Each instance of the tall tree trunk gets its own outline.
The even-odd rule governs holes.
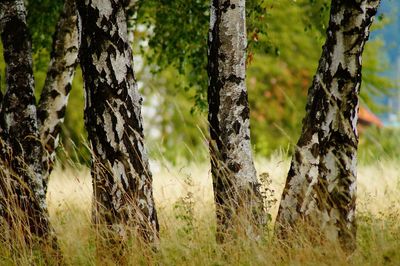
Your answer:
[[[132,62],[132,52],[128,41],[127,30],[127,21],[125,8],[120,1],[98,1],[91,0],[79,2],[79,10],[82,20],[82,28],[83,36],[80,57],[84,77],[86,94],[85,123],[93,151],[92,166],[92,172],[95,197],[95,223],[100,224],[105,224],[118,233],[121,238],[130,234],[135,227],[145,241],[152,242],[158,238],[158,222],[153,198],[152,185],[152,175],[149,169],[148,158],[144,146],[141,110],[142,99],[139,94],[134,74]]]
[[[293,227],[300,222],[305,222],[318,229],[329,239],[339,239],[347,248],[354,249],[356,233],[355,215],[356,199],[356,177],[358,134],[357,129],[358,107],[358,98],[361,82],[362,54],[366,42],[369,36],[369,31],[380,0],[332,0],[329,26],[327,30],[327,37],[314,81],[309,91],[305,117],[303,121],[302,133],[296,147],[280,205],[276,226],[278,236],[284,239]]]
[[[251,237],[259,237],[259,232],[254,229],[261,228],[265,221],[263,202],[253,162],[250,138],[250,127],[248,97],[245,81],[246,73],[246,48],[247,44],[245,18],[245,0],[211,0],[208,65],[209,84],[208,95],[210,133],[211,137],[210,144],[211,168],[213,179],[214,192],[217,210],[217,239],[222,242],[225,236],[235,225],[242,224],[246,234]]]
[[[50,226],[45,198],[45,191],[43,185],[43,177],[44,169],[41,161],[43,150],[39,137],[34,91],[34,84],[30,36],[26,24],[26,12],[23,0],[0,1],[1,36],[4,49],[4,57],[6,64],[6,80],[7,86],[2,105],[2,111],[0,115],[2,147],[1,186],[1,201],[2,215],[10,226],[14,226],[19,219],[23,219],[26,224],[25,232],[27,240],[33,235],[53,241],[53,232]]]
[[[55,151],[58,145],[59,134],[64,120],[70,90],[71,90],[72,81],[78,61],[78,55],[81,39],[81,21],[77,9],[75,0],[65,0],[63,11],[58,22],[55,33],[53,37],[53,45],[51,54],[51,58],[44,87],[41,94],[38,109],[38,120],[40,132],[40,139],[47,152],[43,153],[42,161],[45,166],[46,170],[44,178],[44,187],[46,191],[48,178],[52,170],[56,154]]]

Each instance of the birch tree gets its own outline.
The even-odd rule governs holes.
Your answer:
[[[27,231],[41,237],[49,234],[51,230],[48,219],[43,180],[44,167],[40,160],[43,150],[39,139],[34,92],[34,81],[32,69],[31,44],[26,21],[26,12],[23,1],[1,1],[0,6],[2,29],[1,37],[4,49],[4,59],[7,65],[6,74],[6,92],[3,98],[0,117],[1,127],[2,153],[2,202],[2,215],[6,218],[8,223],[12,223],[12,217],[16,212],[9,213],[7,205],[12,201],[15,192],[18,198],[13,207],[19,206],[25,212],[29,213],[27,217]]]
[[[357,149],[358,141],[357,124],[359,99],[358,99],[361,83],[362,55],[364,46],[368,39],[370,27],[380,2],[379,0],[332,0],[329,25],[327,31],[327,38],[313,83],[309,90],[306,111],[301,135],[296,147],[280,205],[276,226],[278,236],[283,240],[300,221],[312,226],[322,232],[325,237],[332,240],[340,240],[343,245],[351,250],[355,248],[356,226],[355,221]]]
[[[94,192],[95,210],[94,218],[96,224],[105,224],[121,238],[125,239],[133,233],[138,233],[146,242],[152,242],[157,239],[158,231],[158,221],[153,199],[152,184],[152,175],[150,171],[148,158],[144,146],[141,110],[142,99],[138,91],[132,63],[132,53],[128,39],[126,6],[120,1],[114,1],[110,0],[102,1],[89,0],[80,2],[79,9],[82,19],[82,28],[83,36],[80,57],[84,78],[86,99],[85,114],[85,123],[93,152],[92,163],[92,172]]]
[[[77,9],[76,0],[65,0],[64,7],[56,27],[56,31],[53,38],[52,52],[44,87],[41,94],[38,109],[38,120],[40,132],[40,139],[47,152],[43,154],[42,161],[47,169],[45,177],[45,188],[47,188],[47,181],[53,167],[56,154],[55,152],[59,142],[59,134],[61,130],[61,126],[64,120],[69,96],[76,67],[78,63],[78,56],[81,40],[81,21]]]
[[[250,137],[250,127],[248,97],[245,81],[246,73],[246,48],[247,44],[245,18],[245,0],[211,0],[208,61],[208,73],[209,79],[208,96],[209,112],[208,119],[210,126],[210,145],[211,167],[215,199],[217,211],[217,239],[223,241],[225,234],[230,232],[237,224],[242,223],[246,235],[250,237],[258,237],[260,233],[257,229],[265,223],[263,204],[252,156]]]
[[[1,37],[4,49],[4,59],[6,63],[6,92],[1,102],[0,120],[1,146],[0,210],[2,222],[13,230],[18,230],[18,226],[22,226],[24,238],[29,244],[35,236],[51,245],[58,250],[53,230],[49,223],[46,199],[47,178],[51,170],[44,162],[49,157],[43,147],[48,141],[41,142],[40,131],[51,133],[56,140],[59,130],[54,130],[53,118],[63,120],[66,101],[59,102],[55,101],[57,87],[68,87],[73,74],[73,70],[66,73],[62,70],[66,66],[59,66],[57,72],[50,66],[48,80],[57,80],[56,84],[52,81],[48,81],[43,91],[42,102],[48,102],[39,107],[39,114],[44,120],[39,122],[34,94],[34,83],[32,61],[31,39],[26,22],[26,10],[22,0],[0,2],[0,21]],[[68,29],[60,27],[64,30],[63,34],[55,34],[54,43],[64,47],[66,42],[70,42],[64,50],[69,50],[68,60],[64,58],[65,54],[58,56],[60,49],[54,48],[51,65],[55,65],[59,61],[67,61],[66,65],[76,67],[77,51],[71,52],[71,47],[79,47],[78,30],[78,20],[74,0],[67,0],[62,21],[64,17],[74,18]],[[55,147],[58,142],[53,140],[51,146]],[[50,98],[54,98],[55,103],[50,103]]]

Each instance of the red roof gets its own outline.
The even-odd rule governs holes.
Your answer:
[[[361,106],[359,109],[359,122],[370,125],[375,125],[378,127],[383,127],[383,124],[381,120],[374,114],[369,110],[366,108]]]

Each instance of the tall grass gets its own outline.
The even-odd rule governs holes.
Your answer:
[[[122,260],[114,258],[112,250],[99,250],[95,243],[98,233],[91,223],[92,188],[89,169],[85,168],[56,168],[51,177],[49,185],[48,200],[51,221],[55,228],[66,264],[73,265],[203,265],[398,265],[400,261],[400,226],[398,222],[400,217],[400,198],[399,194],[400,182],[398,167],[399,160],[378,161],[359,167],[358,211],[358,249],[350,257],[336,243],[321,243],[317,245],[311,242],[300,233],[291,237],[292,244],[289,249],[273,239],[271,232],[274,223],[271,222],[263,240],[256,243],[246,239],[237,239],[218,245],[215,240],[215,219],[211,176],[208,164],[195,162],[191,164],[171,166],[166,163],[162,164],[151,163],[154,176],[154,192],[161,228],[158,252],[146,249],[134,243],[128,246]],[[268,160],[257,160],[256,167],[269,187],[267,202],[270,206],[269,210],[273,222],[276,214],[279,200],[289,166],[289,161],[285,155],[277,155]],[[0,261],[1,265],[24,264],[46,264],[35,251],[23,250],[19,251],[23,256],[7,256],[6,246],[0,246]],[[102,252],[101,261],[97,259]]]

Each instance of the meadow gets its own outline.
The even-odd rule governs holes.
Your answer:
[[[379,160],[359,165],[357,214],[358,220],[358,249],[351,255],[344,253],[336,243],[322,243],[318,245],[309,241],[300,234],[293,236],[293,245],[289,248],[274,240],[272,232],[273,224],[284,182],[289,166],[289,158],[283,154],[277,154],[268,159],[256,159],[257,171],[267,188],[267,203],[272,220],[265,232],[265,239],[259,242],[251,242],[245,239],[225,243],[221,245],[214,242],[215,223],[211,176],[208,163],[204,162],[179,163],[175,165],[160,161],[151,163],[154,179],[154,192],[160,223],[160,244],[157,252],[145,250],[134,244],[129,247],[123,263],[128,265],[311,265],[400,265],[400,223],[400,197],[398,192],[400,188],[399,161],[393,159]],[[57,234],[66,264],[71,265],[118,265],[122,263],[114,258],[108,250],[104,250],[101,262],[96,255],[96,239],[98,233],[91,224],[91,211],[92,189],[89,169],[82,167],[58,167],[53,172],[49,185],[48,202],[51,219]],[[7,257],[3,251],[0,260],[0,265],[11,265],[46,264],[31,250],[20,250],[17,255]]]

